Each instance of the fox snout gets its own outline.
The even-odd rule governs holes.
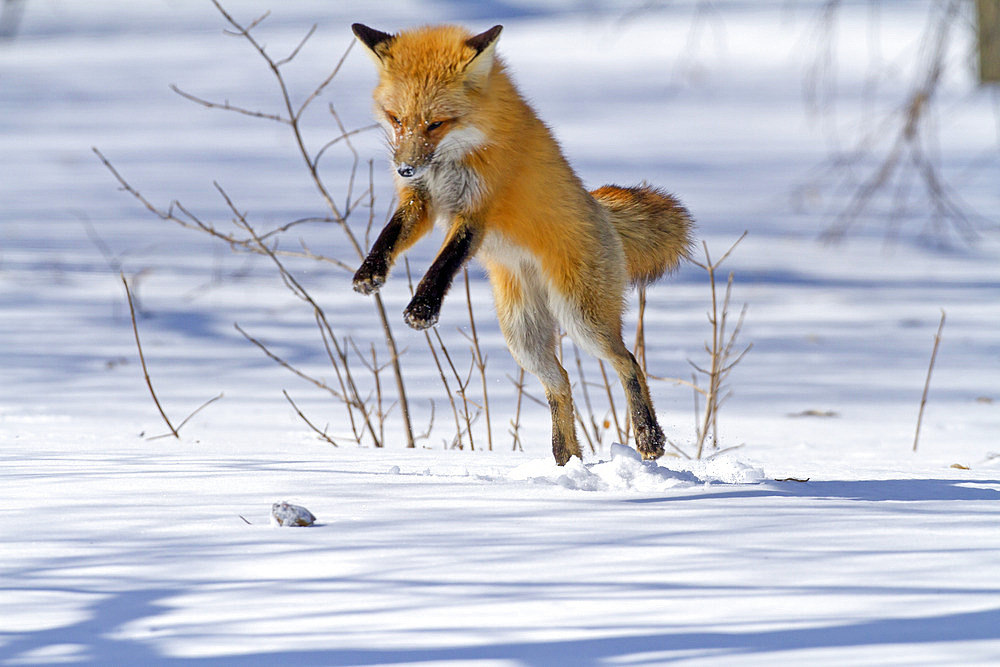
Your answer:
[[[430,165],[429,158],[426,162],[415,164],[408,161],[395,161],[395,167],[397,175],[404,179],[410,179],[417,178],[423,175]]]

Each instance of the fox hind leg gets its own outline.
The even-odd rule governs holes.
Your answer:
[[[635,429],[637,448],[643,459],[652,460],[659,458],[664,454],[665,436],[656,418],[644,373],[632,354],[627,351],[622,343],[624,354],[619,353],[612,361],[619,375],[627,399],[630,417]]]
[[[634,357],[628,350],[621,337],[621,312],[610,308],[589,307],[585,304],[571,304],[564,302],[559,309],[562,325],[579,345],[593,355],[610,363],[618,375],[626,397],[630,417],[635,431],[637,448],[642,457],[647,460],[657,459],[665,453],[665,437],[656,417],[644,372]]]
[[[490,270],[499,322],[509,349],[515,359],[525,370],[539,378],[544,387],[552,418],[552,449],[557,465],[564,465],[574,456],[583,458],[575,431],[574,412],[571,386],[568,375],[557,359],[556,321],[543,300],[541,289],[526,289],[522,279],[502,267],[493,266]]]

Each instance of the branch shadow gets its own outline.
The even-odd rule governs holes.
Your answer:
[[[711,499],[765,497],[791,497],[872,502],[893,501],[908,502],[945,501],[1000,501],[1000,480],[994,482],[979,480],[939,479],[892,479],[886,480],[824,481],[794,482],[770,482],[760,486],[744,487],[728,491],[706,491],[663,497],[629,499],[624,502],[642,504],[676,502]]]
[[[657,665],[702,655],[719,659],[807,650],[874,647],[878,646],[1000,640],[1000,608],[917,618],[891,618],[813,627],[750,632],[669,632],[569,640],[508,642],[395,649],[362,648],[268,651],[247,654],[192,657],[166,656],[157,651],[153,643],[116,639],[101,632],[146,616],[154,616],[163,609],[156,601],[175,595],[177,591],[158,589],[126,592],[107,597],[96,604],[86,620],[74,625],[24,634],[0,649],[0,663],[22,659],[49,646],[77,646],[79,660],[92,664],[195,665],[232,666],[313,665],[346,666],[351,665],[445,663],[463,664],[481,661],[500,661],[529,666],[572,665],[583,667],[611,664],[626,656],[655,655]]]

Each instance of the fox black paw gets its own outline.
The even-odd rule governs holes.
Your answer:
[[[644,460],[654,460],[659,458],[665,454],[665,437],[662,431],[657,427],[653,430],[639,435],[637,445],[638,451]]]
[[[354,290],[362,294],[369,295],[376,293],[385,282],[386,276],[384,272],[376,272],[366,265],[362,265],[353,278],[353,286]]]
[[[413,299],[404,312],[404,319],[410,327],[419,330],[427,329],[433,326],[437,323],[439,316],[439,310],[440,306],[421,299]]]

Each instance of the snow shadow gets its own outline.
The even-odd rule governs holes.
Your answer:
[[[0,664],[40,664],[57,663],[80,664],[161,664],[165,659],[157,653],[153,645],[130,639],[118,639],[108,634],[108,629],[120,627],[136,619],[159,616],[165,608],[156,602],[177,595],[181,590],[149,589],[124,591],[109,595],[96,602],[79,622],[28,632],[0,632]]]
[[[465,664],[480,661],[505,661],[526,666],[573,665],[582,667],[615,663],[627,656],[645,655],[658,665],[701,656],[719,659],[782,653],[811,650],[866,649],[888,645],[987,641],[1000,639],[1000,608],[913,618],[886,618],[813,627],[744,632],[705,631],[649,633],[588,639],[504,642],[462,646],[448,645],[400,649],[359,648],[268,651],[228,656],[176,657],[161,655],[153,642],[117,637],[110,630],[163,612],[167,605],[158,603],[182,593],[178,590],[157,588],[112,594],[95,603],[84,620],[74,624],[32,632],[18,632],[10,642],[0,646],[0,664],[60,662],[95,664],[190,665],[236,666],[309,665],[345,666],[349,665],[445,663]]]
[[[628,499],[634,503],[653,503],[686,501],[710,499],[762,497],[789,497],[876,502],[889,501],[1000,501],[1000,481],[988,482],[953,479],[892,479],[886,480],[820,481],[792,482],[772,482],[762,485],[731,490],[672,495],[667,497]]]
[[[426,648],[399,650],[357,650],[302,652],[285,652],[226,659],[215,658],[195,661],[223,665],[319,664],[334,666],[377,664],[410,664],[452,662],[458,664],[492,660],[537,667],[556,665],[573,665],[579,667],[613,664],[625,656],[658,654],[653,662],[660,664],[702,656],[720,658],[814,649],[865,648],[898,644],[996,640],[1000,635],[1000,608],[982,611],[917,618],[890,618],[858,623],[757,632],[716,632],[662,633],[564,641],[500,643],[481,646]]]

